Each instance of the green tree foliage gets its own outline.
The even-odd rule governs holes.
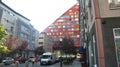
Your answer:
[[[10,51],[7,47],[7,46],[2,45],[5,43],[6,39],[3,37],[9,34],[5,31],[4,26],[3,24],[0,24],[0,52],[5,53],[9,53]]]

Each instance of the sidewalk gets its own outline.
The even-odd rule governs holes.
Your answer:
[[[63,64],[63,67],[82,67],[80,62],[78,60],[74,60],[72,64],[67,65]]]

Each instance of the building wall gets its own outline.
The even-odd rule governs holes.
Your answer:
[[[15,35],[15,28],[16,20],[16,16],[15,16],[10,12],[13,12],[8,9],[1,7],[2,11],[3,10],[1,18],[1,21],[0,21],[3,25],[4,23],[5,29],[9,34],[10,35],[16,36]]]
[[[100,15],[102,18],[111,17],[119,17],[120,15],[120,8],[119,10],[120,6],[120,2],[119,4],[114,4],[116,3],[112,2],[112,0],[98,0],[99,2]],[[116,0],[113,0],[114,1]]]
[[[117,46],[115,44],[114,36],[113,32],[113,28],[120,28],[120,21],[119,23],[120,19],[118,18],[108,18],[104,19],[104,24],[102,24],[103,29],[102,27],[103,33],[104,41],[103,39],[104,43],[104,48],[105,60],[106,66],[104,67],[117,67],[117,55],[116,57],[117,53],[116,55]]]
[[[89,49],[90,51],[90,48],[96,49],[92,51],[94,52],[97,51],[97,59],[94,55],[93,53],[93,58],[91,57],[89,57],[89,59],[92,60],[88,62],[91,64],[89,64],[90,66],[91,67],[96,64],[94,62],[96,61],[97,62],[99,62],[95,65],[97,66],[108,67],[117,67],[118,63],[117,65],[116,49],[114,41],[113,32],[113,28],[119,27],[119,19],[118,19],[120,15],[118,7],[116,9],[115,5],[113,8],[113,6],[111,7],[108,2],[108,0],[98,0],[98,3],[97,0],[90,0],[94,2],[90,4],[93,4],[93,6],[91,6],[95,9],[92,9],[93,14],[95,14],[93,21],[95,23],[95,28],[95,30],[93,32],[95,32],[96,38],[96,47],[92,47],[92,45]],[[91,20],[88,24],[89,26],[88,27],[89,30],[90,28],[89,33],[90,34],[92,34],[92,29],[94,26],[94,25],[89,25],[92,21]],[[90,40],[92,39],[92,35],[89,36]],[[91,19],[91,16],[87,15],[89,16],[87,17]],[[90,9],[92,7],[87,7]],[[91,61],[93,60],[94,60],[93,62],[93,64]],[[113,57],[115,58],[112,58]],[[110,59],[111,58],[113,59]]]
[[[11,14],[4,11],[2,17],[2,21],[4,25],[6,30],[9,34],[10,35],[16,36],[15,35],[15,27],[16,21],[16,17],[11,15]]]
[[[85,18],[87,26],[89,32],[91,30],[95,22],[95,14],[94,7],[93,2],[94,4],[93,0],[86,0],[87,3],[86,4],[85,10],[86,8],[85,12],[86,10],[85,15],[86,13],[86,20]],[[88,22],[90,23],[87,23]]]
[[[53,51],[52,44],[53,46],[53,41],[52,37],[47,35],[45,32],[41,32],[39,38],[39,46],[43,46],[43,48],[45,51],[46,52],[52,52]]]
[[[36,30],[34,34],[35,36],[35,47],[39,47],[39,31]]]
[[[38,45],[35,43],[39,43],[37,42],[35,42],[39,39],[35,37],[38,36],[36,34],[36,30],[31,24],[27,24],[29,23],[28,21],[26,25],[26,22],[24,20],[20,19],[18,19],[17,22],[17,37],[20,39],[24,39],[28,41],[29,47],[30,50],[34,50],[35,48],[35,44]]]
[[[53,46],[52,41],[53,43],[52,39],[53,41],[52,37],[47,35],[45,38],[43,49],[44,47],[46,53],[47,52],[53,52],[53,49],[52,46],[53,48],[52,44]]]
[[[30,44],[30,50],[34,50],[35,49],[37,44],[36,43],[36,38],[37,40],[36,35],[36,31],[30,24],[29,28],[31,29],[30,32],[30,39],[29,37],[30,41],[29,40]]]
[[[82,12],[86,14],[84,15],[79,15],[86,18],[81,19],[83,22],[84,20],[87,25],[88,26],[84,29],[87,29],[86,36],[88,36],[87,39],[87,44],[86,48],[88,52],[86,52],[87,56],[88,66],[91,67],[118,67],[120,66],[119,49],[119,41],[116,44],[116,39],[114,38],[115,34],[114,35],[113,29],[116,28],[120,29],[120,21],[119,23],[120,13],[119,9],[120,7],[120,3],[117,2],[120,2],[119,0],[85,0],[86,3],[81,5],[85,5],[85,12],[84,9],[83,9],[79,11],[84,11]],[[115,37],[119,40],[119,34],[117,30],[117,37]],[[84,33],[83,31],[82,33]]]
[[[54,42],[53,40],[54,44],[57,44],[56,41],[57,43],[60,39],[61,38],[65,37],[72,38],[72,39],[74,42],[74,46],[77,48],[81,47],[80,46],[80,32],[79,27],[80,29],[79,24],[79,18],[78,20],[79,16],[79,10],[78,12],[79,9],[78,4],[75,4],[74,6],[69,9],[62,15],[57,19],[49,26],[44,30],[47,34],[47,35],[55,37],[54,38]]]
[[[8,35],[13,35],[13,36],[18,38],[19,39],[26,39],[28,42],[28,46],[29,44],[30,49],[34,50],[35,48],[35,43],[39,43],[37,42],[38,40],[39,39],[35,37],[39,35],[33,33],[37,31],[36,30],[29,22],[31,21],[29,19],[18,13],[12,9],[2,2],[0,2],[0,23],[3,23],[7,32],[10,34]]]
[[[0,21],[1,21],[3,11],[1,7],[0,8]],[[0,23],[1,23],[2,22],[0,22]]]
[[[89,37],[88,41],[88,45],[86,50],[88,51],[86,55],[88,56],[86,61],[89,61],[89,67],[96,66],[98,66],[98,56],[97,43],[96,36],[95,25],[94,23],[89,33],[89,34],[88,38]]]
[[[42,33],[40,33],[39,38],[39,47],[44,45],[44,34]]]
[[[119,11],[120,13],[119,7],[120,9],[120,3],[116,2],[119,0],[98,0],[99,6],[99,11],[97,11],[95,12],[99,14],[100,11],[100,16],[98,17],[101,17],[97,19],[100,19],[102,26],[101,25],[102,31],[101,35],[104,35],[100,37],[104,38],[103,39],[103,49],[100,51],[103,51],[105,58],[104,57],[105,63],[105,67],[118,67],[120,66],[119,63],[120,61],[118,59],[119,54],[117,54],[117,50],[118,48],[115,44],[115,40],[113,36],[113,28],[119,28],[119,19],[120,15]],[[104,18],[106,19],[101,19]],[[101,63],[100,60],[99,62]],[[115,58],[112,58],[113,57]],[[113,59],[110,59],[111,58]]]

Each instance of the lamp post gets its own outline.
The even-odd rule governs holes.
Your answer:
[[[62,67],[62,58],[61,51],[61,47],[60,49],[60,67]],[[62,39],[61,37],[59,40],[60,41],[60,45],[61,45]]]

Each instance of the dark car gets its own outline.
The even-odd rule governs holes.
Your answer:
[[[14,59],[10,57],[7,57],[3,60],[1,61],[6,65],[14,63]]]

